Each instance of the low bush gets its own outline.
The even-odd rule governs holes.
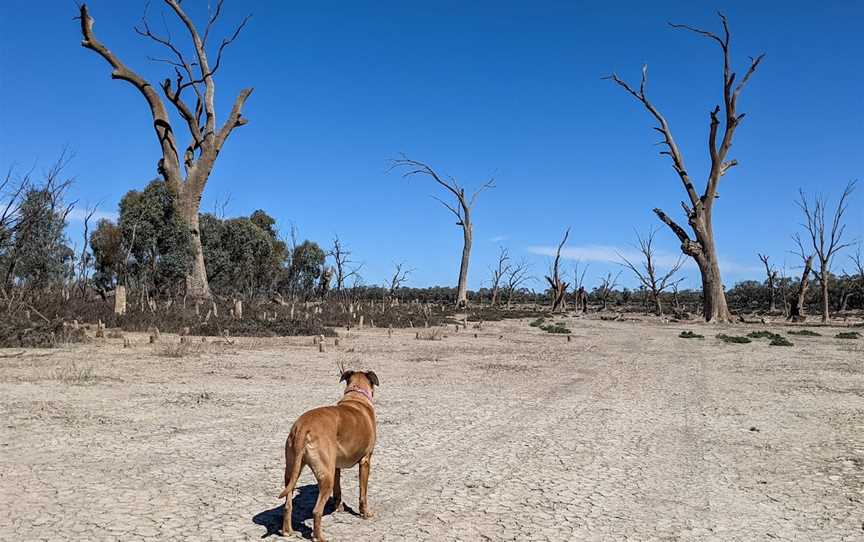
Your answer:
[[[694,333],[695,332],[689,331],[682,331],[679,335],[680,338],[689,339],[703,339],[704,337],[703,335]]]
[[[747,337],[754,339],[767,338],[772,339],[778,335],[772,332],[765,330],[760,331],[755,331],[748,334]]]
[[[541,326],[540,328],[548,333],[557,334],[570,334],[571,332],[565,325],[564,323],[557,323]]]
[[[852,332],[839,332],[835,337],[839,339],[859,339],[861,336],[861,334],[855,331],[850,331]]]
[[[791,335],[801,336],[805,336],[812,337],[821,336],[821,334],[807,329],[803,329],[799,330],[791,330],[787,333]]]
[[[774,335],[768,345],[775,346],[793,346],[793,343],[788,340],[784,337],[780,335]]]
[[[741,336],[732,336],[720,333],[722,334],[715,335],[717,339],[719,339],[725,343],[739,344],[743,344],[750,343],[751,339],[747,337]]]
[[[51,322],[33,322],[23,318],[12,318],[0,322],[0,348],[14,348],[18,347],[33,348],[51,348],[70,343],[86,342],[87,338],[83,328],[76,329],[58,320]]]

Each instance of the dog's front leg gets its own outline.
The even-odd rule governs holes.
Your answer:
[[[360,503],[359,501],[360,515],[366,519],[370,518],[374,515],[369,508],[368,504],[367,493],[368,481],[370,473],[371,463],[371,455],[362,458],[359,464]]]

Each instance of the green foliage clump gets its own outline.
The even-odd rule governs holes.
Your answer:
[[[11,231],[0,232],[0,270],[3,274],[3,280],[8,283],[16,279],[21,285],[36,289],[43,289],[62,284],[72,277],[74,255],[65,236],[66,218],[69,209],[62,202],[62,191],[47,184],[43,187],[32,187],[25,193],[16,217],[17,226]]]
[[[680,338],[689,339],[703,339],[704,337],[703,335],[694,333],[695,332],[689,331],[682,331],[679,335]]]
[[[842,339],[857,339],[861,337],[861,334],[855,331],[850,331],[852,332],[839,332],[835,337],[835,338]]]
[[[767,338],[772,339],[778,335],[772,332],[765,330],[760,331],[755,331],[748,334],[747,337],[754,339]]]
[[[752,342],[748,337],[740,336],[732,336],[720,333],[722,334],[715,335],[717,339],[719,339],[725,343],[740,344],[744,344]]]
[[[548,333],[557,334],[570,334],[571,332],[564,323],[557,323],[539,326],[540,328]]]
[[[542,317],[540,317],[536,319],[529,323],[529,326],[537,328],[542,328],[546,320]]]
[[[161,180],[153,180],[141,191],[131,190],[120,200],[118,225],[112,227],[109,222],[101,222],[91,237],[91,247],[94,252],[96,269],[103,282],[107,281],[107,272],[115,273],[114,279],[131,283],[154,294],[175,294],[179,292],[191,267],[193,255],[192,234],[187,223],[177,211],[175,203],[176,194]],[[119,228],[120,244],[116,243],[113,227]]]
[[[201,215],[200,221],[203,253],[210,286],[215,291],[226,294],[251,293],[270,289],[277,281],[287,255],[287,248],[284,242],[277,238],[277,234],[273,228],[275,221],[259,209],[248,218],[244,217],[222,220],[210,214]]]
[[[291,257],[291,264],[288,271],[288,286],[291,291],[296,292],[307,298],[311,297],[314,292],[316,283],[323,271],[326,257],[324,250],[315,242],[307,240],[294,248]]]
[[[821,336],[821,334],[807,329],[803,329],[799,330],[791,330],[787,333],[791,335],[802,336],[806,336],[810,337]]]
[[[793,343],[788,340],[784,337],[780,335],[774,335],[768,345],[775,346],[793,346]]]

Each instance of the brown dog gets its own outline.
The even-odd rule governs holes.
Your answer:
[[[316,504],[313,510],[314,536],[320,542],[325,540],[321,531],[322,512],[332,491],[337,511],[342,511],[340,470],[359,464],[360,497],[359,502],[360,515],[364,518],[372,517],[367,500],[367,487],[371,464],[371,458],[377,437],[376,420],[373,404],[374,386],[380,385],[377,377],[373,371],[362,372],[345,371],[339,380],[347,383],[342,399],[334,406],[321,407],[306,412],[294,423],[286,442],[285,487],[279,497],[286,497],[283,525],[283,536],[292,535],[292,499],[295,486],[304,465],[309,466],[318,482],[319,492]]]

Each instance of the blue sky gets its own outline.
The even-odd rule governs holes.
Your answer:
[[[246,85],[256,88],[244,111],[250,123],[236,130],[223,150],[203,198],[204,211],[229,197],[228,215],[240,215],[264,207],[285,228],[295,222],[301,235],[325,244],[337,233],[363,263],[366,283],[381,283],[397,260],[415,268],[410,285],[454,284],[462,238],[449,213],[429,196],[442,194],[428,181],[388,174],[386,160],[403,152],[473,187],[494,175],[498,187],[482,194],[475,210],[475,245],[468,285],[482,286],[500,245],[531,260],[538,277],[549,266],[547,252],[569,225],[572,229],[567,256],[590,261],[589,284],[615,265],[615,251],[632,250],[634,227],[643,232],[660,224],[650,210],[657,205],[680,220],[681,185],[665,158],[658,155],[651,120],[637,102],[601,77],[612,71],[637,82],[643,62],[649,65],[649,97],[668,118],[693,177],[705,179],[708,111],[721,99],[721,58],[716,44],[665,25],[670,20],[719,31],[715,9],[722,9],[732,22],[734,66],[745,70],[749,55],[768,54],[739,101],[739,109],[747,113],[730,155],[741,163],[722,180],[715,212],[715,228],[726,284],[761,275],[758,251],[795,266],[790,237],[800,221],[793,202],[799,187],[835,197],[849,179],[864,177],[864,48],[860,40],[864,2],[456,2],[245,2],[227,0],[221,35],[248,13],[254,15],[241,37],[227,52],[217,85],[217,107],[223,119],[236,93]],[[76,153],[67,171],[76,177],[74,196],[111,214],[122,194],[154,178],[158,150],[145,102],[130,85],[110,79],[107,63],[81,46],[74,1],[5,1],[0,6],[0,165],[45,168],[66,144]],[[131,31],[142,15],[143,1],[89,1],[99,39],[152,82],[166,76],[164,66],[146,61],[162,51]],[[853,197],[848,216],[850,236],[864,237],[864,187]],[[667,260],[677,254],[677,239],[664,227],[657,240]],[[207,1],[185,0],[186,10],[199,22],[206,16]],[[161,29],[161,1],[151,1],[151,25]],[[689,285],[699,281],[695,267],[685,269]]]

